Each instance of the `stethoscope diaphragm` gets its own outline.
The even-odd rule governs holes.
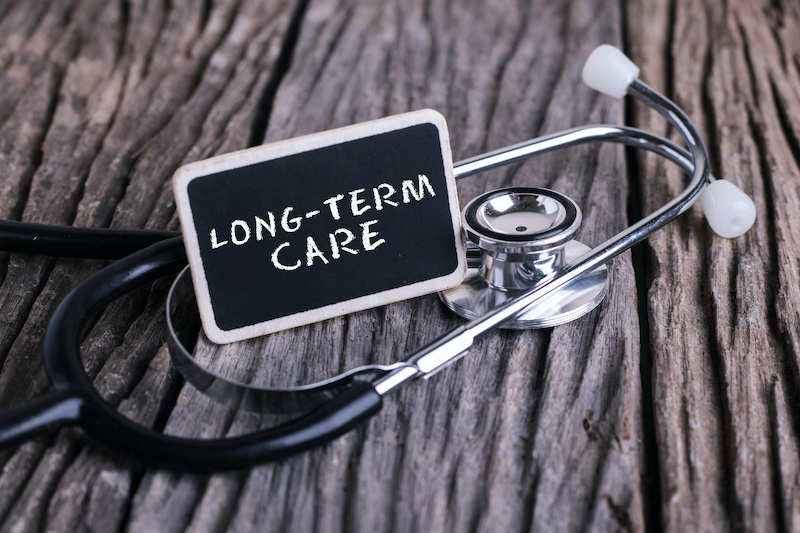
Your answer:
[[[458,286],[440,293],[440,298],[452,311],[469,320],[482,316],[540,282],[558,274],[567,265],[589,252],[591,248],[573,239],[580,228],[582,216],[579,206],[568,197],[548,189],[515,187],[488,192],[472,200],[464,209],[465,234],[469,243],[480,251],[480,259],[471,261],[465,280]],[[527,329],[551,327],[577,319],[597,307],[608,291],[608,269],[603,265],[534,303],[522,313],[502,324],[503,329]]]

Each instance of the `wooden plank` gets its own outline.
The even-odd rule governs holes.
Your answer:
[[[130,2],[7,2],[0,4],[0,151],[0,216],[30,221],[89,226],[177,228],[169,179],[179,165],[219,153],[424,107],[438,109],[448,120],[456,159],[580,124],[624,121],[666,132],[662,118],[592,93],[578,82],[583,60],[598,43],[623,43],[649,82],[675,99],[700,124],[709,143],[714,173],[743,186],[760,208],[757,228],[742,239],[727,242],[712,235],[696,209],[649,241],[639,273],[644,332],[641,342],[634,269],[629,253],[611,263],[612,292],[599,309],[575,323],[540,332],[494,332],[479,341],[467,358],[437,376],[391,395],[378,418],[323,448],[243,472],[202,477],[154,468],[98,447],[74,428],[0,453],[0,530],[259,531],[315,530],[431,531],[795,529],[798,503],[798,343],[800,268],[797,258],[800,159],[798,9],[792,3],[637,3],[469,1],[452,6],[445,2],[357,0],[174,2]],[[133,419],[181,435],[205,438],[244,433],[277,421],[216,405],[175,376],[162,343],[164,280],[112,305],[83,345],[85,365],[103,394]],[[201,340],[198,355],[218,372],[264,385],[311,381],[364,363],[393,361],[460,322],[431,295],[224,347]],[[628,195],[641,196],[647,213],[682,188],[684,175],[648,156],[630,168],[620,147],[583,147],[459,182],[460,201],[506,184],[548,186],[571,196],[584,208],[583,242],[594,245],[629,224]],[[0,293],[0,406],[15,405],[48,390],[39,347],[49,316],[71,286],[101,266],[95,262],[3,254]]]
[[[667,6],[631,4],[627,16],[632,55],[647,72],[646,79],[675,98],[705,129],[715,174],[742,186],[754,199],[759,210],[756,227],[744,237],[730,242],[712,235],[697,214],[651,238],[647,265],[652,274],[648,295],[658,459],[660,476],[661,523],[666,530],[795,530],[798,526],[798,433],[796,401],[798,382],[798,264],[797,260],[798,164],[798,71],[796,38],[800,13],[792,3],[703,3],[675,2]],[[649,159],[641,165],[641,176],[665,176],[665,180],[642,179],[641,186],[648,206],[657,205],[682,182],[680,174]],[[636,113],[637,124],[649,126],[652,120]]]

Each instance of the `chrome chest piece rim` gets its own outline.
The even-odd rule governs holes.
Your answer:
[[[470,244],[481,251],[480,261],[470,265],[465,280],[458,286],[440,293],[440,298],[452,310],[461,316],[470,320],[481,316],[545,279],[561,271],[564,267],[590,250],[588,246],[573,240],[580,227],[582,215],[576,203],[564,195],[547,189],[515,187],[488,192],[472,200],[464,209],[465,234]],[[502,327],[506,329],[527,329],[551,327],[577,319],[597,307],[607,293],[608,269],[603,265],[533,304],[514,319],[506,321]]]

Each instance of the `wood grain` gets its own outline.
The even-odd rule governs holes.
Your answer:
[[[712,235],[696,208],[642,246],[610,263],[612,290],[600,308],[574,323],[543,331],[494,331],[480,340],[468,356],[441,374],[386,397],[380,416],[327,446],[247,471],[206,476],[157,469],[99,447],[74,428],[0,452],[0,531],[496,531],[793,530],[797,528],[800,419],[798,415],[800,290],[800,90],[800,8],[789,2],[625,2],[302,0],[162,0],[0,1],[0,217],[77,226],[177,228],[169,180],[178,166],[207,156],[430,106],[446,116],[456,159],[585,123],[630,123],[666,134],[665,121],[644,108],[594,94],[578,82],[583,60],[598,43],[620,44],[642,68],[643,79],[681,104],[704,131],[715,175],[735,182],[753,196],[760,213],[754,230],[733,242]],[[85,364],[99,391],[130,418],[176,435],[206,438],[245,433],[278,421],[215,404],[176,376],[163,343],[163,302],[168,280],[162,280],[111,305],[82,345]],[[308,382],[363,364],[392,362],[461,322],[431,295],[224,347],[199,339],[196,355],[217,372],[264,385]],[[686,178],[671,165],[612,146],[578,148],[460,181],[460,202],[506,184],[552,187],[574,198],[585,212],[580,241],[595,245],[678,193]],[[4,254],[0,255],[0,407],[19,404],[48,390],[39,346],[50,315],[72,286],[102,266],[100,262]]]
[[[798,333],[797,191],[798,71],[796,41],[799,14],[796,5],[776,3],[723,5],[712,2],[698,6],[678,2],[669,13],[648,12],[645,5],[631,4],[629,41],[639,43],[631,49],[635,60],[640,60],[652,83],[666,91],[702,125],[712,156],[714,174],[738,184],[754,198],[759,211],[756,227],[742,238],[730,241],[714,236],[696,215],[650,239],[648,308],[652,356],[654,361],[653,380],[663,523],[665,530],[795,530],[798,526],[798,449],[797,445]],[[682,176],[668,169],[666,185],[641,180],[642,194],[651,207],[661,203],[667,192],[678,188]],[[642,165],[641,176],[652,176],[661,166],[650,159]]]

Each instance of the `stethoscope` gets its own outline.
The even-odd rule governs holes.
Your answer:
[[[77,425],[102,444],[144,460],[175,468],[204,471],[244,468],[306,450],[336,438],[380,411],[383,397],[407,383],[428,378],[467,354],[475,339],[497,327],[549,327],[579,318],[597,306],[607,292],[607,262],[685,212],[703,195],[703,210],[713,230],[725,237],[735,237],[747,231],[755,219],[754,203],[730,182],[715,180],[709,175],[707,151],[694,125],[676,105],[637,79],[639,69],[617,49],[603,45],[591,54],[583,70],[584,81],[592,88],[616,98],[629,94],[661,113],[685,140],[688,151],[661,137],[633,128],[606,125],[582,127],[535,139],[456,163],[453,174],[458,178],[559,149],[586,143],[611,142],[648,150],[671,160],[692,176],[687,188],[663,207],[592,250],[573,239],[581,224],[581,211],[575,202],[560,193],[540,188],[510,188],[483,194],[464,207],[465,234],[468,241],[469,270],[464,283],[439,295],[447,306],[468,320],[396,364],[364,366],[322,382],[292,388],[261,388],[229,380],[204,368],[186,347],[197,329],[176,327],[178,320],[191,322],[197,313],[182,240],[178,232],[70,228],[0,221],[0,247],[7,251],[71,257],[118,259],[74,288],[57,307],[46,332],[44,347],[45,366],[54,388],[49,394],[0,414],[0,446],[6,447],[68,425]],[[78,346],[93,319],[113,300],[143,284],[180,271],[168,294],[166,317],[169,349],[176,366],[192,385],[217,400],[249,411],[278,413],[306,411],[301,417],[275,427],[228,439],[200,440],[165,435],[128,420],[98,394],[83,367]]]

